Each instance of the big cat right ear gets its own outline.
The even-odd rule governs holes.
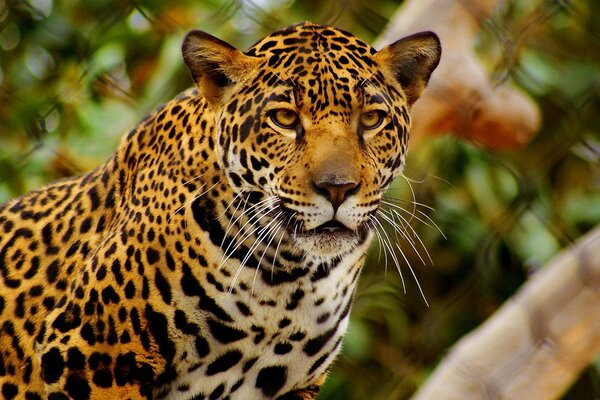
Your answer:
[[[407,102],[411,105],[421,96],[427,84],[432,73],[439,63],[441,55],[441,46],[439,38],[435,33],[427,31],[411,35],[401,39],[385,47],[373,56],[378,64],[384,68],[384,72],[388,74],[402,86],[407,98]]]
[[[223,92],[232,84],[242,79],[259,62],[258,58],[247,56],[229,44],[200,30],[192,30],[186,36],[182,45],[182,52],[184,60],[200,92],[210,104],[217,103],[222,97]]]

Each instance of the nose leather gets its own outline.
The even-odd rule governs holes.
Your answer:
[[[333,207],[335,212],[346,199],[357,191],[359,184],[353,181],[338,179],[334,177],[326,177],[313,185],[316,191],[324,196],[329,200]]]

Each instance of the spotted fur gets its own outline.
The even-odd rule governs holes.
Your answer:
[[[439,40],[430,32],[404,38],[378,52],[347,32],[305,22],[271,34],[243,53],[204,32],[190,31],[183,44],[183,56],[197,85],[155,111],[124,137],[113,158],[90,173],[50,185],[0,206],[0,391],[5,398],[33,399],[314,399],[328,369],[341,345],[358,277],[372,233],[371,224],[383,193],[403,166],[408,136],[410,105],[418,98],[440,57]],[[292,127],[281,123],[280,115],[296,122]]]

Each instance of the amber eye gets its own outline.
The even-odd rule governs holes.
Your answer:
[[[367,130],[374,129],[380,126],[384,119],[384,113],[379,110],[373,110],[366,112],[362,113],[360,117],[360,124],[362,128]]]
[[[273,122],[277,125],[282,128],[289,129],[294,128],[298,124],[299,118],[297,114],[293,111],[289,109],[278,109],[271,112],[270,117]]]

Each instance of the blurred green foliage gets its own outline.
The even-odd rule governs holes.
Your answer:
[[[427,306],[403,257],[399,254],[402,280],[390,255],[375,242],[361,280],[344,349],[322,393],[321,399],[407,399],[455,341],[482,322],[550,257],[600,222],[600,4],[597,0],[549,1],[508,0],[486,21],[478,42],[479,52],[499,84],[509,79],[529,92],[542,109],[543,127],[535,139],[522,149],[499,153],[485,151],[450,135],[426,140],[411,152],[406,169],[408,179],[396,181],[388,199],[415,213],[411,223],[422,241],[412,238],[415,249],[406,239],[401,245],[428,301]],[[274,30],[305,19],[340,26],[369,41],[374,39],[400,4],[390,0],[364,0],[321,2],[314,0],[197,1],[73,0],[0,0],[0,202],[56,179],[85,171],[105,160],[115,148],[120,137],[144,115],[191,84],[178,51],[184,32],[195,27],[207,31],[243,49]],[[600,397],[598,369],[589,368],[564,399]],[[413,194],[419,205],[410,204]]]

